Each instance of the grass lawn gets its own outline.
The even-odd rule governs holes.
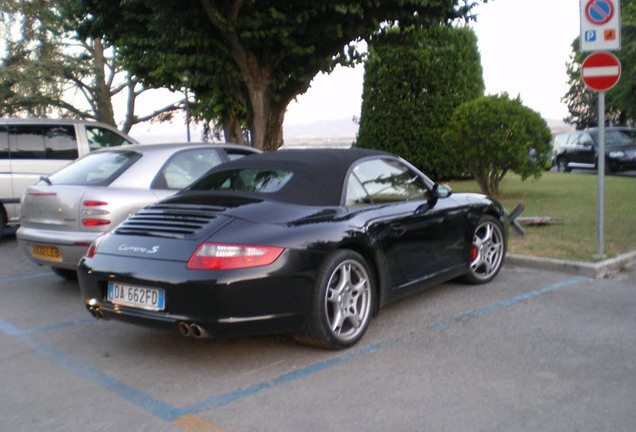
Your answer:
[[[592,262],[597,251],[597,176],[590,174],[545,172],[539,180],[528,179],[524,183],[517,175],[507,175],[500,187],[502,195],[499,199],[509,212],[519,204],[524,204],[526,209],[520,216],[548,216],[563,223],[554,225],[524,227],[526,235],[521,237],[510,229],[509,253]],[[636,248],[636,178],[605,176],[605,210],[604,251],[609,258]],[[455,192],[481,192],[475,181],[458,181],[449,183]]]

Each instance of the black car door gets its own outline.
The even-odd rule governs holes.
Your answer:
[[[389,158],[378,158],[365,161],[354,168],[353,172],[377,209],[376,217],[370,222],[368,228],[369,232],[376,240],[381,256],[385,260],[383,269],[388,276],[390,285],[396,290],[406,288],[414,283],[429,279],[451,269],[464,265],[466,226],[466,215],[452,198],[435,199],[431,191],[432,185],[427,182],[422,175],[405,165],[401,161]]]
[[[575,154],[572,159],[572,161],[577,163],[589,165],[595,165],[596,161],[596,154],[597,150],[595,146],[595,142],[590,134],[586,132],[581,132],[578,137],[576,144],[576,150]]]

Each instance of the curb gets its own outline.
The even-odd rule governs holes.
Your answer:
[[[614,276],[624,270],[636,266],[636,250],[632,250],[619,256],[594,263],[549,258],[545,258],[515,254],[506,254],[506,264],[536,268],[548,270],[557,270],[586,276],[594,279]]]

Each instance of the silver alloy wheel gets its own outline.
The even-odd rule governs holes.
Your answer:
[[[364,332],[371,315],[371,284],[369,276],[363,265],[357,261],[349,259],[342,262],[334,269],[327,284],[324,302],[327,323],[333,336],[343,341],[348,341],[354,339]]]
[[[503,260],[504,254],[504,238],[503,233],[500,227],[496,222],[486,219],[477,227],[473,236],[473,241],[471,255],[470,271],[475,278],[481,281],[485,281],[489,279],[498,272]]]
[[[557,162],[557,170],[562,173],[567,172],[568,168],[567,163],[564,159],[558,159]]]

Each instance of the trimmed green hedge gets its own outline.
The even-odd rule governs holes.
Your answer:
[[[413,163],[430,176],[437,180],[462,177],[466,170],[458,163],[458,155],[447,148],[442,141],[442,137],[456,108],[463,103],[481,96],[485,92],[476,36],[470,29],[441,26],[424,30],[402,29],[390,29],[376,36],[371,44],[365,72],[359,134],[356,143],[357,147],[381,149],[398,154]]]

